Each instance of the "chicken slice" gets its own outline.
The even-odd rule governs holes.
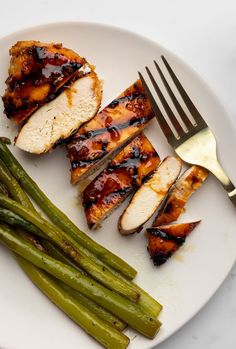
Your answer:
[[[101,101],[101,85],[95,72],[93,72],[75,81],[71,86],[66,89],[57,97],[34,112],[29,119],[21,129],[16,140],[16,145],[21,149],[30,153],[39,154],[50,151],[57,143],[62,141],[70,136],[84,123],[92,118],[98,111]]]
[[[199,166],[192,166],[179,178],[164,205],[159,212],[153,223],[153,226],[159,226],[164,224],[168,224],[174,221],[176,221],[183,211],[186,204],[190,197],[202,184],[208,176],[209,172],[205,169]]]
[[[113,159],[106,169],[101,172],[85,189],[82,195],[87,221],[89,228],[97,228],[101,222],[103,220],[136,188],[140,186],[144,178],[152,172],[156,168],[160,161],[159,157],[149,140],[142,133],[136,137]]]
[[[36,41],[18,41],[10,50],[11,59],[8,72],[9,76],[6,81],[7,88],[3,97],[4,109],[5,114],[17,124],[28,118],[34,111],[47,102],[55,97],[59,89],[62,89],[65,84],[71,79],[76,78],[84,74],[83,68],[91,70],[86,60],[73,51],[64,47],[60,44],[51,43],[49,44]]]
[[[181,160],[179,158],[168,156],[161,163],[152,175],[151,177],[146,180],[136,192],[132,198],[128,206],[125,210],[121,216],[119,220],[118,225],[119,230],[122,235],[127,235],[135,232],[139,232],[142,228],[143,224],[151,217],[158,208],[166,196],[170,188],[178,177],[181,170],[182,164]]]
[[[187,236],[191,233],[194,228],[201,222],[199,221],[189,223],[184,223],[168,225],[153,227],[147,229],[148,245],[147,249],[153,261],[154,265],[158,266],[166,262],[168,258],[170,258],[174,252],[176,252],[185,241]]]
[[[79,130],[68,145],[68,154],[71,164],[71,182],[75,183],[85,178],[98,169],[105,160],[117,153],[120,148],[126,144],[136,135],[141,132],[154,115],[140,80],[138,80],[128,88],[124,92],[101,111],[90,121],[82,127]]]

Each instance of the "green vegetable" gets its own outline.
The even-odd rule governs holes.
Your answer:
[[[12,198],[17,201],[20,201],[22,205],[29,208],[34,209],[32,204],[27,195],[20,187],[17,181],[9,172],[3,161],[0,160],[0,182],[2,182],[8,190],[10,193]],[[1,145],[1,141],[0,139],[0,143]]]
[[[79,301],[86,309],[87,317],[92,315],[92,320],[94,314],[111,325],[119,331],[122,331],[126,326],[125,322],[124,322],[82,294],[63,283],[61,285],[69,294],[74,307],[78,307],[77,303],[74,306],[74,299]],[[57,293],[61,291],[57,284],[61,281],[56,279],[54,280],[42,271],[17,255],[15,255],[22,268],[28,275],[32,282],[33,282],[46,294],[47,294],[52,301],[59,306]],[[17,225],[27,229],[25,230],[35,233],[36,228],[28,222],[12,212],[0,207],[0,219],[10,224]],[[25,196],[23,191],[17,181],[17,186],[14,182],[14,178],[11,178],[11,174],[2,166],[5,173],[5,178],[10,179],[6,183],[9,189],[15,193],[15,199],[20,202],[23,201],[26,207],[36,212],[30,200]],[[69,258],[49,241],[45,240],[44,241],[47,247],[52,252],[61,258],[63,257],[66,261],[68,263]],[[74,316],[70,309],[66,305],[63,301],[63,297],[61,297],[61,293],[59,293],[59,299],[62,303],[60,307],[69,317],[73,318]],[[122,339],[118,338],[117,342],[114,343],[117,347],[126,348],[125,343],[130,340],[125,336],[125,341],[122,335]],[[8,195],[7,187],[0,181],[1,191],[3,194]],[[100,339],[99,340],[95,334],[95,339],[97,339],[103,344],[103,329],[102,333],[98,334]],[[109,342],[113,348],[113,342],[114,341],[107,341],[105,336],[105,347],[109,347]],[[53,290],[56,288],[58,292],[48,295],[47,289]],[[75,321],[80,325],[82,320],[78,321],[78,314],[77,311]],[[108,336],[116,339],[116,333]],[[90,334],[90,329],[86,327],[86,331]],[[39,248],[39,244],[34,243],[37,248]],[[87,308],[93,314],[88,314]],[[79,270],[83,273],[86,273],[81,269]],[[12,181],[16,185],[12,186]],[[105,327],[105,333],[107,333],[107,329]],[[101,325],[99,323],[99,331]],[[77,265],[76,268],[80,268]],[[93,336],[93,330],[91,334]]]
[[[118,271],[129,279],[133,279],[137,273],[134,269],[123,260],[94,241],[79,229],[66,215],[53,204],[26,172],[9,150],[5,143],[0,138],[0,157],[11,173],[18,181],[22,187],[35,201],[54,223],[63,230],[75,240],[87,249],[92,252],[103,261]]]
[[[152,297],[145,291],[143,289],[133,282],[131,282],[123,277],[117,272],[111,269],[109,269],[115,276],[121,279],[130,286],[131,285],[133,286],[135,290],[140,293],[140,297],[138,303],[142,308],[148,312],[154,317],[156,318],[159,314],[162,309],[162,305]],[[72,266],[76,268],[78,268],[78,266],[68,257],[48,240],[43,240],[42,243],[51,256],[60,261],[64,263]],[[84,273],[85,273],[82,269],[78,269]]]
[[[142,309],[139,305],[132,302],[116,293],[111,291],[93,280],[82,274],[77,270],[56,260],[37,249],[18,235],[11,229],[1,222],[0,227],[0,240],[9,248],[14,252],[18,254],[32,263],[60,280],[71,287],[77,290],[101,306],[115,315],[141,333],[149,338],[154,338],[161,325],[159,321],[155,319]]]
[[[126,323],[121,320],[114,315],[103,308],[85,296],[79,292],[73,289],[69,286],[61,282],[61,286],[72,296],[76,299],[83,305],[90,310],[100,318],[105,321],[109,323],[113,326],[119,331],[123,331],[127,325],[126,324]]]
[[[77,299],[80,303],[86,307],[103,320],[106,321],[120,331],[122,331],[126,326],[126,324],[115,316],[106,310],[101,307],[85,296],[64,283],[57,279],[54,279],[54,282],[59,283],[59,286],[63,287],[73,298]],[[33,235],[21,231],[17,233],[19,233],[25,240],[30,242],[34,247],[48,255],[48,251],[44,247],[39,239]],[[56,247],[52,250],[58,254],[63,255]],[[47,240],[48,247],[54,246]],[[80,269],[80,272],[85,275],[84,271]],[[52,254],[49,255],[52,257]],[[64,259],[67,261],[67,258]],[[16,254],[16,258],[18,258],[17,256]]]
[[[77,299],[80,303],[86,307],[103,320],[109,323],[120,331],[122,331],[126,326],[126,324],[115,316],[107,311],[79,292],[73,289],[69,286],[57,279],[54,279],[54,282],[59,283],[59,286],[63,287],[73,298]],[[48,252],[39,240],[39,239],[32,235],[24,232],[20,230],[19,234],[27,241],[31,242],[33,246],[44,253],[48,254]],[[62,252],[55,248],[48,240],[46,245],[51,248],[53,246],[53,253],[62,256]],[[81,269],[78,270],[85,275],[85,272]],[[54,258],[53,254],[49,254],[50,256]],[[68,259],[66,256],[65,260],[68,261]],[[79,268],[76,266],[77,270]],[[16,254],[16,258],[18,258],[17,256]]]
[[[120,279],[114,276],[107,268],[103,267],[86,256],[83,252],[83,248],[75,241],[69,236],[65,232],[53,225],[42,217],[28,209],[24,207],[19,203],[7,197],[0,193],[0,205],[10,210],[34,225],[46,235],[49,239],[53,241],[67,254],[73,259],[87,272],[97,280],[109,288],[134,301],[138,301],[139,295],[133,288],[134,287],[128,285]]]
[[[0,140],[4,143],[8,145],[12,144],[11,143],[11,140],[9,138],[5,137],[0,137]]]
[[[96,258],[92,253],[85,249],[83,251],[86,255],[89,258],[95,262],[101,265],[101,267],[105,267],[118,278],[123,280],[129,287],[133,286],[134,290],[140,294],[139,304],[145,309],[151,312],[151,314],[155,317],[158,315],[162,308],[162,306],[152,297],[146,292],[134,283],[132,283],[124,277],[118,272],[108,266]],[[16,194],[15,197],[16,201],[22,203],[22,197],[23,201],[25,207],[32,209],[36,212],[31,202],[20,186],[17,181],[14,185],[13,190]],[[8,185],[8,190],[12,191],[11,184],[14,180],[11,175],[6,168],[3,168],[7,174],[8,177],[10,177],[7,183]],[[57,254],[59,249],[51,243],[45,241],[44,243],[49,245],[51,250],[50,253],[54,258],[60,259],[53,255],[53,249],[57,249]],[[67,258],[67,262],[63,261],[68,264],[73,263],[71,260],[69,263],[69,259],[64,254],[64,258]]]
[[[41,243],[50,256],[60,261],[65,264],[69,265],[79,270],[82,274],[87,275],[89,275],[81,268],[68,256],[60,249],[51,242],[48,240],[43,239],[41,242]]]
[[[127,284],[127,287],[131,286],[140,293],[140,297],[139,302],[140,306],[141,306],[148,311],[155,317],[158,315],[162,308],[162,306],[146,292],[135,284],[124,278],[118,273],[115,273],[116,277],[123,280],[123,282]],[[30,232],[38,235],[44,237],[45,235],[41,233],[39,229],[38,229],[33,225],[18,215],[7,209],[0,207],[0,220],[6,223],[13,225],[19,226]],[[49,241],[43,239],[42,243],[51,256],[66,264],[71,265],[80,270],[80,272],[85,273],[84,270],[80,268],[66,255]]]
[[[162,309],[162,305],[152,297],[149,294],[136,284],[126,279],[117,272],[112,269],[109,269],[115,276],[121,279],[128,285],[132,285],[133,288],[139,292],[140,296],[138,303],[142,308],[148,312],[154,317],[156,318],[159,314]],[[72,266],[76,268],[78,268],[78,266],[66,255],[57,247],[53,245],[50,241],[46,240],[43,240],[42,243],[43,245],[52,257],[64,263]],[[83,270],[79,268],[81,272],[86,274]]]
[[[18,262],[26,273],[36,286],[40,288],[42,292],[74,321],[99,342],[107,349],[126,349],[129,343],[129,338],[104,321],[99,317],[85,305],[85,301],[80,297],[75,298],[62,287],[57,284],[48,274],[36,267],[24,259],[19,256]]]
[[[125,282],[121,279],[117,278],[116,275],[114,276],[113,270],[109,268],[94,255],[82,246],[80,246],[74,241],[72,242],[76,245],[80,252],[84,257],[80,256],[79,261],[77,260],[78,264],[89,272],[90,271],[91,275],[102,282],[108,287],[113,289],[118,292],[136,301],[139,297],[139,293],[129,282]],[[23,204],[25,208],[31,210],[36,215],[37,213],[31,202],[28,197],[20,186],[18,182],[14,179],[0,159],[0,165],[2,176],[12,197],[18,202]],[[19,218],[18,221],[19,225],[24,228],[28,231],[38,234],[42,236],[40,229],[35,228],[28,222],[23,223],[22,216],[21,218],[21,222]],[[100,278],[102,275],[101,273],[105,274],[105,280],[103,277],[103,282]],[[5,218],[4,221],[14,214],[8,213],[8,217]],[[64,234],[65,239],[67,240],[70,238]],[[15,220],[16,220],[16,211],[15,213]],[[42,219],[41,215],[38,217]],[[9,224],[10,222],[13,220],[9,220]],[[68,246],[65,247],[67,250]],[[6,210],[5,215],[6,217]],[[27,219],[26,217],[23,218]]]
[[[129,286],[132,286],[140,295],[139,303],[140,307],[147,311],[145,312],[152,315],[150,316],[156,317],[159,313],[162,307],[158,302],[151,297],[148,293],[143,290],[138,286],[136,284],[132,283],[115,270],[107,265],[96,257],[94,254],[84,248],[83,252],[84,252],[86,256],[103,267],[106,267],[112,274],[125,283]],[[0,161],[0,173],[3,168],[4,174],[4,180],[7,185],[3,185],[0,180],[0,192],[7,195],[7,189],[15,200],[23,203],[24,207],[26,207],[34,212],[38,214],[28,197],[20,186],[18,182],[14,180],[14,179],[4,164]],[[86,273],[76,265],[74,261],[73,261],[60,250],[49,241],[44,239],[43,242],[50,255],[57,259],[62,261],[67,264],[71,264],[78,269],[84,274],[86,275]],[[61,286],[66,287],[68,292],[70,291],[71,297],[75,298],[76,294],[83,298],[86,302],[86,297],[69,287],[69,286],[62,283]],[[21,223],[28,224],[27,229],[29,231],[37,229],[34,225],[23,219],[17,215],[13,218],[21,219]],[[100,305],[101,312],[105,312],[104,315],[106,317],[108,313],[111,317],[113,315],[105,311]],[[11,216],[16,214],[8,210],[3,209],[5,214],[10,212]],[[122,324],[119,329],[122,329],[122,326],[126,326],[123,321],[119,320]],[[0,140],[0,156],[1,158],[2,143]],[[7,151],[21,168],[20,166],[6,147]],[[92,302],[91,305],[95,304],[95,307],[100,307],[89,299],[89,302]],[[12,220],[12,224],[16,224],[16,221]],[[0,209],[0,218],[1,216],[1,207]],[[94,242],[89,237],[88,239]],[[27,226],[21,225],[25,228]],[[99,247],[103,248],[102,246],[98,245]],[[118,328],[120,325],[118,321]],[[114,315],[115,320],[117,318]],[[22,169],[24,175],[24,170]],[[57,279],[57,284],[59,281]],[[110,320],[112,321],[112,317]]]
[[[8,196],[8,192],[6,187],[1,181],[0,183],[0,193],[4,194],[4,195]]]
[[[9,210],[2,207],[0,207],[0,221],[2,221],[11,225],[20,227],[30,232],[44,237],[45,235],[41,233],[40,232],[35,226],[15,213]]]
[[[158,316],[162,309],[163,308],[161,304],[156,300],[152,297],[144,290],[136,284],[132,283],[132,285],[135,285],[135,289],[140,293],[139,305],[145,310],[150,312],[151,315],[156,318]]]
[[[139,291],[140,297],[138,303],[145,311],[149,312],[152,316],[156,318],[158,316],[162,309],[162,305],[149,294],[134,282],[126,279],[118,273],[115,273],[114,271],[114,275],[115,275],[120,279],[121,279],[126,283],[132,286],[138,293]]]
[[[57,305],[58,297],[58,292],[60,292],[60,288],[54,284],[60,281],[56,279],[54,280],[41,270],[23,259],[17,255],[15,255],[22,268],[28,275],[32,282],[34,282],[44,293],[48,295],[51,300]],[[61,282],[61,287],[65,288],[71,297],[71,302],[73,302],[72,297],[78,300],[81,304],[103,320],[114,326],[117,330],[121,331],[125,328],[126,324],[122,321],[83,295]],[[0,220],[12,225],[15,225],[23,228],[30,232],[38,234],[37,228],[11,211],[0,207]],[[11,177],[6,168],[2,164],[1,169],[3,169],[5,175],[3,179],[7,178],[5,182],[13,195],[20,203],[22,200],[26,207],[32,209],[32,205],[29,199],[25,195],[18,183],[15,183],[15,179]],[[45,240],[45,243],[49,249],[62,258],[62,253],[52,244],[48,241]],[[69,317],[73,318],[73,314],[71,315],[70,307],[69,309],[66,304],[62,303],[61,308]],[[1,191],[3,194],[8,195],[7,187],[0,181]],[[36,238],[34,242],[32,236],[26,236],[35,245],[39,245]],[[49,295],[47,293],[49,289],[53,291],[56,289],[56,293]],[[64,258],[68,264],[69,259],[64,255]],[[63,298],[60,293],[59,298],[63,303]],[[77,319],[78,315],[76,315],[75,322],[80,323]],[[74,308],[79,307],[75,303]],[[3,172],[1,172],[2,176],[1,177],[3,178]],[[81,268],[81,272],[85,273]],[[21,235],[26,235],[21,232]],[[119,345],[119,342],[115,344]],[[37,244],[35,244],[36,240]],[[93,320],[93,313],[92,318]]]

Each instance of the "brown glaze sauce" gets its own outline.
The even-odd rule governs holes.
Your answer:
[[[106,121],[107,127],[88,132],[78,137],[74,140],[68,145],[69,156],[71,161],[72,168],[76,168],[82,166],[90,165],[103,157],[108,153],[107,146],[109,144],[111,149],[113,143],[114,144],[120,140],[122,131],[129,128],[134,127],[138,128],[146,124],[150,120],[149,116],[145,115],[139,118],[137,117],[133,117],[129,120],[123,123],[115,125],[112,125]],[[100,147],[97,147],[97,140],[99,140]]]
[[[32,46],[27,49],[27,54],[31,56],[32,58],[30,62],[30,72],[22,76],[20,81],[16,79],[9,77],[7,80],[7,84],[13,89],[17,89],[20,85],[24,85],[28,83],[33,83],[36,85],[41,85],[45,83],[49,83],[53,86],[58,82],[55,80],[55,76],[59,80],[63,79],[64,77],[72,74],[82,66],[82,63],[72,61],[68,58],[63,55],[56,53],[52,53],[47,47],[42,47]]]
[[[102,210],[109,210],[110,207],[120,201],[136,187],[140,184],[145,176],[155,169],[159,161],[159,157],[153,148],[149,153],[145,153],[146,147],[146,142],[150,146],[149,142],[144,135],[140,135],[133,140],[129,145],[124,148],[124,150],[113,159],[107,169],[106,169],[92,181],[84,191],[83,196],[83,204],[85,208],[88,221],[91,214],[97,208],[99,215]],[[142,140],[140,143],[140,139],[144,140],[144,146]]]
[[[72,86],[72,83],[71,86],[70,85],[67,89],[65,86],[65,91],[67,98],[68,106],[71,107],[73,106],[73,94],[77,93],[77,89]]]
[[[153,226],[158,226],[164,224],[168,224],[178,219],[178,218],[181,214],[183,210],[185,205],[185,201],[179,199],[175,197],[171,197],[170,195],[170,198],[166,203],[161,210],[153,223]]]
[[[64,77],[72,74],[79,69],[82,65],[81,63],[72,61],[63,55],[56,53],[51,53],[47,48],[41,47],[33,47],[31,50],[32,54],[35,58],[35,69],[38,83],[44,83],[50,81],[51,84],[54,85],[58,82],[55,80],[55,76],[59,80],[64,78]]]
[[[147,231],[152,234],[152,235],[157,236],[163,240],[171,240],[179,244],[181,244],[185,242],[186,238],[183,236],[175,236],[164,230],[159,229],[155,228],[148,228]]]
[[[181,245],[182,244],[177,241],[176,241],[167,234],[159,230],[152,231],[148,229],[148,244],[147,248],[150,255],[153,261],[154,265],[158,266],[164,264],[171,256]]]
[[[119,97],[115,99],[89,122],[80,128],[80,129],[67,144],[68,156],[71,162],[73,183],[77,182],[81,175],[88,173],[93,166],[111,153],[122,147],[127,141],[144,128],[147,123],[151,120],[154,115],[149,102],[145,94],[140,79],[137,82],[125,90]]]
[[[25,57],[25,63],[28,67],[24,71],[22,68],[22,73],[19,79],[15,76],[10,75],[6,81],[8,88],[3,98],[6,116],[11,117],[17,116],[15,117],[19,122],[23,119],[38,107],[44,103],[53,99],[56,97],[56,93],[68,79],[72,77],[83,65],[83,61],[81,58],[81,62],[73,61],[68,58],[63,54],[51,52],[49,47],[30,46],[30,47],[24,49],[23,53]]]
[[[148,243],[148,250],[151,257],[155,265],[160,265],[166,262],[167,259],[185,242],[186,238],[192,231],[200,222],[199,220],[198,222],[178,224],[175,225],[165,226],[158,228],[153,227],[147,229]]]

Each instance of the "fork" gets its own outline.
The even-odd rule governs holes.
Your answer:
[[[194,121],[193,124],[182,107],[176,96],[171,88],[160,67],[156,61],[153,62],[165,87],[179,115],[179,117],[185,125],[186,129],[183,128],[173,112],[156,81],[149,68],[145,67],[152,84],[167,115],[172,128],[170,127],[158,105],[153,95],[141,73],[139,71],[139,75],[158,122],[169,143],[174,149],[178,156],[187,163],[201,166],[212,172],[220,182],[226,191],[231,202],[236,206],[236,189],[218,161],[216,151],[216,138],[195,106],[182,85],[164,56],[161,56],[163,62],[168,72]]]

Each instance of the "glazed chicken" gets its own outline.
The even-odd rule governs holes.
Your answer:
[[[181,170],[182,164],[181,160],[179,158],[168,156],[163,160],[154,172],[141,186],[135,193],[126,209],[124,211],[119,220],[118,225],[119,230],[122,235],[126,235],[138,232],[142,229],[143,224],[151,217],[161,204],[167,195],[169,190],[178,177]]]
[[[82,196],[83,200],[83,204],[89,228],[97,228],[101,222],[103,220],[135,189],[141,185],[145,177],[154,171],[160,161],[160,159],[157,153],[148,139],[142,133],[137,136],[111,161],[107,168],[100,173],[85,189]]]
[[[168,258],[172,256],[174,252],[176,252],[185,241],[187,236],[191,233],[194,228],[201,222],[199,221],[189,223],[184,223],[168,225],[165,225],[157,227],[152,227],[147,229],[148,245],[148,251],[153,261],[154,265],[158,266],[166,262]]]
[[[184,210],[185,205],[191,196],[202,184],[208,176],[209,172],[205,169],[199,166],[191,166],[188,170],[184,172],[182,176],[179,178],[164,205],[159,212],[153,223],[153,226],[159,226],[164,224],[168,224],[177,220]]]
[[[141,132],[154,115],[140,80],[138,80],[128,88],[119,96],[100,112],[90,121],[80,128],[71,141],[67,146],[68,150],[68,154],[71,164],[71,181],[73,184],[85,178],[97,169],[108,158],[114,155],[120,148],[126,144],[136,135]]]
[[[73,134],[84,123],[91,119],[98,111],[101,101],[102,94],[101,85],[96,73],[93,70],[92,72],[76,80],[59,95],[53,100],[47,103],[34,112],[20,130],[16,139],[16,146],[25,151],[36,154],[41,154],[49,151],[58,144],[62,142]]]
[[[11,59],[8,73],[9,75],[6,81],[7,88],[3,97],[4,111],[8,118],[12,119],[15,124],[19,124],[26,119],[36,110],[41,106],[54,98],[69,80],[78,78],[78,75],[83,75],[90,68],[85,59],[81,57],[73,51],[62,46],[62,44],[48,44],[37,41],[18,41],[10,50]]]

